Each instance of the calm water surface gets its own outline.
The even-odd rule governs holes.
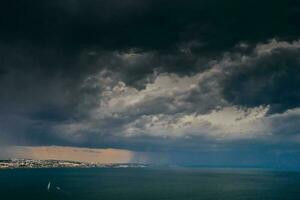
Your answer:
[[[61,199],[84,200],[243,200],[275,200],[280,199],[283,200],[300,200],[300,173],[296,172],[281,172],[246,170],[227,170],[215,169],[211,170],[197,169],[94,169],[19,169],[15,170],[0,170],[0,200],[33,200],[37,199],[42,200]],[[48,192],[47,185],[50,180],[51,186]]]

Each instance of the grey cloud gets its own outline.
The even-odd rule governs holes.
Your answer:
[[[212,143],[216,143],[216,138],[225,137],[239,139],[244,138],[253,139],[261,129],[263,135],[266,130],[259,124],[243,122],[240,126],[245,128],[245,135],[238,134],[236,126],[229,128],[209,118],[215,112],[222,112],[230,107],[245,108],[253,110],[260,106],[270,106],[270,113],[275,113],[275,105],[270,101],[254,103],[250,102],[255,98],[261,99],[262,93],[253,87],[253,98],[248,97],[249,92],[244,87],[254,82],[258,84],[267,84],[266,88],[276,89],[275,85],[282,85],[286,72],[290,73],[294,68],[288,64],[284,69],[276,67],[277,63],[288,61],[297,62],[298,49],[275,48],[266,54],[259,55],[252,52],[248,54],[233,52],[226,52],[223,56],[213,60],[204,59],[188,49],[192,47],[187,45],[184,51],[171,54],[159,54],[154,51],[145,52],[132,49],[127,51],[111,51],[87,49],[74,61],[75,65],[69,62],[66,68],[60,68],[60,61],[65,61],[66,57],[47,63],[56,67],[42,70],[45,62],[35,63],[35,56],[27,56],[20,52],[20,64],[11,65],[11,61],[6,64],[14,67],[6,67],[7,73],[2,74],[2,87],[12,87],[1,100],[19,105],[21,110],[16,107],[6,105],[6,114],[14,108],[16,114],[31,120],[24,122],[22,130],[12,130],[13,124],[6,126],[7,134],[11,135],[10,140],[18,143],[80,145],[104,146],[115,145],[132,146],[149,142],[150,146],[158,141],[152,137],[169,138],[173,136],[180,138],[199,138],[199,144],[208,140]],[[274,82],[265,82],[264,75],[258,68],[264,70],[278,70],[279,74],[283,74],[283,79],[274,79]],[[237,118],[237,126],[247,112],[234,110],[232,119]],[[23,63],[27,64],[33,73],[28,74],[18,66]],[[19,94],[15,91],[19,87],[24,91],[24,98],[16,98]],[[181,71],[175,67],[184,65],[192,66],[189,70]],[[290,106],[282,100],[281,105],[286,108],[296,108],[297,104]],[[260,128],[247,132],[251,124]],[[277,135],[276,129],[268,130]],[[296,75],[289,80],[297,81]],[[244,74],[243,78],[239,79],[240,74]],[[252,77],[259,79],[252,82]],[[295,130],[298,125],[291,125]],[[230,131],[235,132],[226,136]],[[22,139],[16,141],[17,136]],[[276,72],[265,75],[270,76]],[[239,84],[235,85],[237,79]],[[161,82],[157,82],[159,77]]]
[[[224,80],[224,85],[223,94],[226,99],[234,104],[249,107],[264,105],[271,105],[270,113],[282,112],[286,110],[298,107],[300,102],[299,89],[300,79],[299,72],[300,74],[299,49],[276,49],[269,54],[251,57],[245,62],[238,63],[238,66],[233,67],[231,72],[229,72]]]
[[[256,158],[265,159],[278,154],[270,153],[260,157],[261,152],[273,149],[284,152],[285,148],[296,151],[299,146],[299,88],[300,82],[299,69],[299,15],[299,2],[292,0],[282,0],[270,2],[254,0],[250,1],[200,0],[181,1],[177,0],[122,0],[41,0],[21,1],[0,1],[0,143],[20,145],[61,145],[95,147],[115,147],[147,151],[172,151],[178,153],[185,151],[185,157],[192,160],[199,155],[202,160],[215,163],[222,158],[232,160],[237,157],[240,162],[248,162],[242,157],[252,154],[251,159],[256,162]],[[299,154],[282,153],[288,156],[294,156]],[[174,156],[172,163],[181,160]]]
[[[269,123],[272,128],[272,132],[277,139],[282,140],[282,138],[288,139],[292,142],[294,142],[298,143],[300,138],[300,129],[299,125],[300,119],[300,112],[298,107],[297,109],[287,110],[286,112],[279,114],[275,114],[269,117]]]

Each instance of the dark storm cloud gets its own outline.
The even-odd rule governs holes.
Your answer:
[[[31,58],[35,64],[22,63],[22,59],[16,63],[26,69],[29,65],[53,71],[67,75],[78,75],[91,70],[86,63],[95,62],[95,56],[88,54],[82,57],[82,52],[97,51],[127,51],[131,50],[152,52],[157,55],[135,67],[134,65],[129,68],[121,66],[123,70],[123,77],[125,81],[131,84],[137,83],[153,72],[153,68],[159,68],[165,71],[185,74],[195,72],[209,60],[235,47],[238,43],[245,42],[252,44],[275,37],[292,40],[298,37],[300,30],[298,20],[300,13],[296,1],[278,1],[270,3],[258,1],[245,2],[235,0],[227,1],[223,0],[203,1],[192,0],[188,1],[160,1],[152,0],[136,1],[130,0],[120,1],[102,0],[98,1],[94,0],[81,1],[75,0],[61,0],[48,1],[44,0],[18,1],[14,0],[7,2],[1,2],[0,11],[0,37],[1,45],[10,48],[15,47],[17,52]],[[15,54],[6,59],[15,60]],[[188,48],[189,53],[181,53]],[[1,53],[1,57],[6,57],[6,53]],[[97,68],[102,68],[98,63]]]
[[[179,118],[178,113],[189,114],[195,113],[206,114],[211,112],[218,106],[232,104],[251,108],[262,105],[271,105],[271,113],[299,107],[299,75],[298,50],[289,51],[282,50],[257,59],[253,54],[253,50],[257,43],[264,42],[272,38],[290,41],[300,38],[299,18],[300,16],[299,1],[277,1],[273,2],[225,0],[212,0],[208,1],[196,0],[181,1],[157,0],[125,1],[109,0],[33,0],[23,1],[11,0],[0,3],[0,128],[0,140],[4,138],[18,144],[60,144],[136,148],[143,148],[144,144],[163,146],[169,141],[152,140],[146,137],[133,139],[118,139],[118,133],[122,131],[122,126],[130,123],[144,115],[173,114]],[[179,78],[209,71],[226,53],[238,52],[254,58],[244,66],[235,66],[225,74],[210,75],[193,89],[183,89],[181,100],[175,99],[180,95],[158,96],[145,95],[144,100],[128,109],[116,117],[91,116],[91,112],[99,108],[99,103],[103,98],[102,94],[106,86],[113,87],[120,81],[125,83],[127,88],[137,89],[137,93],[145,89],[147,83],[152,83],[158,74],[177,74]],[[101,83],[93,87],[83,87],[87,80],[105,70],[109,72],[106,76],[111,77],[114,84]],[[72,124],[63,131],[72,130],[73,125],[79,129],[78,134],[87,136],[72,141],[77,135],[64,135],[54,128],[66,124]],[[225,76],[225,82],[220,84],[222,77]],[[162,84],[157,88],[166,86]],[[110,135],[103,132],[114,133]]]
[[[273,3],[257,1],[246,2],[234,0],[228,1],[223,0],[203,1],[190,0],[186,1],[158,1],[154,0],[136,1],[130,0],[120,1],[102,0],[98,1],[94,0],[78,1],[79,0],[49,1],[42,0],[18,1],[1,2],[1,35],[2,41],[9,42],[27,41],[38,46],[53,46],[71,51],[90,47],[116,49],[131,48],[165,50],[171,50],[179,43],[194,40],[199,41],[200,45],[192,50],[205,54],[225,50],[234,46],[241,41],[250,42],[250,43],[264,40],[275,37],[293,38],[298,36],[300,30],[298,22],[299,12],[296,1],[277,1]]]
[[[270,54],[259,56],[255,58],[251,58],[249,62],[242,64],[234,69],[224,81],[224,95],[226,99],[235,104],[248,107],[253,107],[261,105],[270,105],[270,113],[282,112],[288,109],[296,108],[300,106],[300,87],[299,89],[300,81],[300,61],[299,57],[300,53],[299,49],[278,49],[273,51]]]

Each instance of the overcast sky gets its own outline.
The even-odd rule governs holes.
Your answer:
[[[150,160],[169,164],[223,166],[290,167],[297,168],[300,164],[300,2],[291,0],[274,1],[202,0],[138,0],[37,0],[23,1],[12,0],[0,2],[0,146],[64,146],[94,148],[113,148],[148,153]]]

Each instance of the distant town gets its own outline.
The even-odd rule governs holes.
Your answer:
[[[0,169],[8,169],[29,168],[141,168],[146,167],[148,166],[144,164],[134,163],[130,163],[126,164],[122,163],[111,163],[107,164],[97,163],[90,163],[73,161],[57,160],[43,160],[21,159],[9,159],[7,160],[0,160]]]

